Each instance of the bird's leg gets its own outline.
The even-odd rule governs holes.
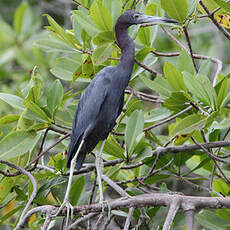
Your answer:
[[[83,138],[80,144],[74,157],[72,158],[71,163],[69,174],[69,178],[67,187],[63,203],[62,203],[57,212],[55,215],[56,216],[62,211],[65,206],[67,209],[66,226],[68,226],[69,212],[70,208],[71,210],[71,218],[73,218],[73,206],[70,204],[69,199],[69,195],[73,178],[73,174],[76,164],[76,160],[84,142],[84,140]]]
[[[105,139],[102,143],[100,150],[100,152],[98,153],[96,153],[96,166],[97,176],[99,188],[99,201],[102,206],[103,212],[104,210],[103,202],[104,200],[103,196],[103,192],[101,176],[104,171],[104,168],[102,156],[103,147],[104,149]]]

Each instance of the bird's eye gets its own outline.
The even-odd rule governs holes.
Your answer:
[[[135,19],[138,19],[139,17],[138,13],[137,15],[136,13],[134,16]]]

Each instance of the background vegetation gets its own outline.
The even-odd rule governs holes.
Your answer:
[[[124,109],[113,132],[106,142],[103,155],[105,162],[104,191],[107,200],[115,203],[120,196],[130,197],[126,205],[111,211],[111,216],[103,215],[102,222],[97,221],[101,210],[99,206],[94,210],[89,211],[92,203],[98,203],[94,158],[93,154],[88,155],[86,167],[78,172],[71,190],[71,202],[75,207],[74,220],[79,229],[90,229],[91,224],[96,222],[94,228],[121,229],[125,228],[151,229],[169,229],[173,220],[173,229],[182,229],[192,225],[194,212],[196,229],[230,229],[229,209],[230,179],[229,167],[230,141],[229,131],[230,99],[229,81],[230,73],[230,36],[229,32],[230,4],[223,0],[136,0],[81,0],[72,2],[59,0],[26,1],[2,0],[0,4],[0,177],[0,203],[1,207],[0,228],[5,229],[18,229],[23,226],[30,229],[59,229],[66,213],[50,220],[51,210],[56,208],[48,205],[60,205],[63,199],[68,178],[68,172],[65,166],[66,157],[64,153],[68,146],[68,138],[74,114],[80,95],[96,73],[105,66],[118,64],[121,51],[116,44],[113,30],[114,24],[121,13],[130,8],[146,14],[170,17],[180,21],[181,25],[173,28],[153,26],[149,27],[133,27],[128,31],[136,43],[136,62],[129,86],[126,92]],[[135,197],[142,194],[156,195],[154,204],[146,202],[147,206],[143,208],[132,208]],[[187,195],[201,197],[198,203]],[[189,203],[194,205],[190,210],[184,207]],[[205,199],[201,206],[202,197],[210,197],[210,202]],[[120,186],[120,190],[112,184],[111,180]],[[175,196],[181,201],[173,204]],[[88,204],[84,209],[78,208],[83,204]],[[171,206],[167,216],[168,208],[162,205]],[[144,203],[145,197],[140,196]]]

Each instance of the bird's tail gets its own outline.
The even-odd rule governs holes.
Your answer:
[[[86,155],[86,153],[80,152],[78,155],[77,159],[76,160],[76,164],[75,168],[76,170],[80,170],[85,159]],[[68,158],[70,159],[67,159],[66,166],[68,168],[70,168],[72,158]]]
[[[66,167],[69,168],[70,168],[71,162],[75,155],[77,151],[82,140],[82,135],[78,138],[77,142],[73,143],[75,142],[71,140],[69,147],[69,152],[68,150],[67,156]],[[86,156],[87,151],[84,151],[84,143],[79,153],[76,160],[76,165],[75,167],[78,171],[81,168]]]
[[[76,163],[75,169],[78,170],[80,170],[85,159],[86,155],[86,153],[82,153],[80,152],[77,158]]]

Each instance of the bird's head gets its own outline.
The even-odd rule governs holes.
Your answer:
[[[125,12],[119,17],[117,22],[121,25],[123,24],[124,25],[128,27],[129,26],[139,24],[162,24],[179,23],[176,21],[171,19],[163,18],[155,16],[145,15],[138,12],[131,10],[129,10]]]

